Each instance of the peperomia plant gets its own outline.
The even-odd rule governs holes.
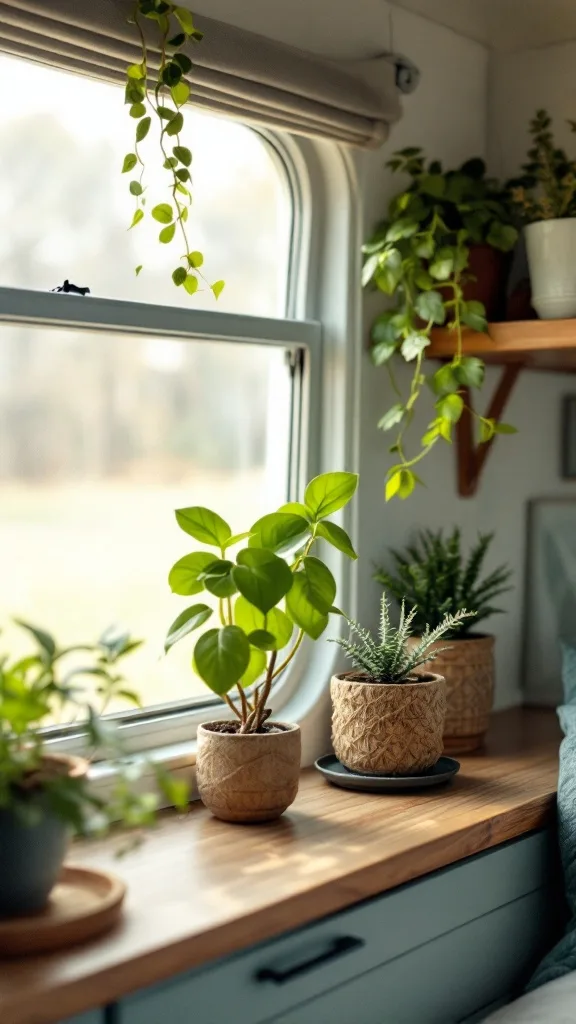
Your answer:
[[[186,534],[216,550],[191,552],[179,560],[170,571],[169,582],[173,592],[186,597],[206,591],[218,599],[219,625],[203,633],[194,646],[194,669],[209,688],[225,700],[238,720],[239,733],[262,732],[271,713],[267,704],[274,681],[289,665],[306,635],[315,640],[325,631],[331,613],[342,614],[335,608],[336,582],[328,566],[310,551],[321,538],[353,559],[357,557],[348,534],[328,517],[348,504],[357,489],[358,477],[353,473],[335,472],[315,477],[306,488],[303,503],[292,502],[256,521],[248,531],[234,535],[229,525],[216,513],[200,506],[176,510],[177,523]],[[165,643],[166,651],[209,619],[214,609],[200,602],[184,610],[171,625]],[[230,550],[246,542],[231,559]],[[237,694],[237,705],[230,697],[231,690]],[[246,691],[258,682],[253,692]]]
[[[471,276],[468,268],[470,245],[484,244],[507,253],[514,247],[518,236],[507,192],[487,175],[482,159],[470,159],[457,170],[445,172],[437,160],[427,165],[422,150],[414,146],[395,153],[386,165],[393,171],[408,174],[410,185],[391,200],[387,217],[363,247],[365,258],[362,279],[363,286],[373,286],[391,298],[393,305],[373,322],[371,355],[375,366],[386,365],[396,400],[377,425],[384,431],[397,430],[391,452],[397,456],[397,462],[387,473],[386,498],[407,498],[420,481],[413,469],[440,439],[451,442],[453,428],[464,410],[463,387],[481,388],[485,366],[479,358],[463,355],[462,336],[463,326],[481,332],[487,329],[485,309],[481,302],[465,299],[464,289]],[[434,415],[422,439],[419,453],[411,457],[405,451],[405,436],[425,384],[429,385],[434,396]],[[450,363],[427,376],[422,365],[434,326],[443,325],[454,331],[455,353]],[[408,395],[403,397],[392,370],[392,357],[397,355],[415,367]],[[480,441],[489,441],[496,432],[514,432],[512,427],[478,416]]]
[[[188,239],[187,224],[189,208],[192,202],[191,177],[192,151],[181,142],[184,125],[184,108],[190,97],[191,89],[186,77],[193,65],[187,50],[202,40],[202,33],[196,29],[192,13],[186,8],[164,0],[135,0],[130,21],[136,29],[141,50],[139,60],[128,67],[126,73],[125,100],[131,116],[136,121],[134,149],[124,157],[122,173],[137,172],[129,184],[129,191],[135,199],[136,207],[130,227],[134,227],[143,220],[146,212],[145,164],[142,155],[141,144],[148,135],[154,119],[158,126],[160,157],[168,179],[169,202],[161,202],[152,207],[150,214],[161,226],[159,241],[167,245],[176,237],[181,253],[178,265],[171,274],[174,285],[183,287],[191,296],[198,290],[205,256],[198,250],[192,249]],[[157,29],[157,47],[160,56],[150,64],[148,42],[144,27],[145,21],[153,22]],[[225,283],[219,280],[209,286],[217,299]],[[137,276],[143,268],[140,264],[136,269]]]
[[[134,784],[145,762],[125,759],[120,735],[113,722],[102,720],[112,701],[120,700],[139,705],[139,698],[126,684],[121,668],[122,660],[141,645],[122,630],[108,629],[96,643],[59,647],[52,634],[20,621],[19,625],[34,639],[35,651],[16,660],[0,654],[0,809],[15,811],[22,819],[33,821],[39,810],[31,795],[41,789],[47,806],[61,820],[79,833],[102,832],[113,822],[120,821],[133,828],[152,824],[158,800],[155,793],[137,793]],[[104,801],[94,793],[84,777],[73,777],[58,770],[47,756],[50,752],[46,728],[57,724],[63,717],[74,722],[86,738],[88,758],[97,753],[115,763],[116,779],[110,799]],[[187,787],[160,767],[156,771],[157,782],[167,799],[181,810],[187,806]],[[87,679],[94,682],[93,693],[86,690]]]
[[[556,218],[576,217],[576,161],[568,157],[564,149],[556,146],[552,131],[552,119],[546,110],[539,109],[530,123],[530,133],[532,137],[532,145],[528,152],[528,161],[522,166],[523,173],[521,177],[509,183],[513,202],[516,206],[523,220],[528,223]],[[569,120],[571,131],[576,132],[576,121]]]

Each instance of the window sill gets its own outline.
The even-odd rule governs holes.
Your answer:
[[[47,1024],[124,997],[131,992],[307,924],[552,822],[555,802],[559,729],[554,713],[516,709],[497,714],[485,753],[462,758],[462,770],[449,788],[426,795],[396,796],[392,801],[331,788],[312,770],[304,770],[297,802],[279,822],[249,828],[217,822],[198,804],[183,818],[168,812],[140,848],[119,862],[115,857],[117,840],[77,844],[73,859],[124,875],[130,888],[123,925],[100,941],[71,952],[4,964],[0,979],[0,1019],[15,1024]]]

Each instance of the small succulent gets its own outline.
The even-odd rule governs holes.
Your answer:
[[[360,644],[341,638],[332,641],[339,644],[357,668],[366,673],[372,682],[385,683],[402,683],[414,681],[414,673],[422,665],[433,660],[449,647],[430,649],[440,639],[459,628],[464,619],[474,614],[463,609],[452,615],[448,614],[434,630],[426,626],[419,641],[411,650],[406,643],[414,631],[413,626],[418,610],[414,608],[406,615],[405,604],[402,600],[399,625],[395,627],[391,622],[389,602],[385,592],[382,597],[379,633],[378,639],[357,623],[349,620],[350,630],[359,638]]]

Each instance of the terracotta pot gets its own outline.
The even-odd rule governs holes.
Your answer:
[[[487,244],[474,244],[470,246],[467,273],[476,278],[467,282],[463,288],[463,296],[466,301],[474,300],[482,302],[485,307],[487,319],[491,321],[503,321],[506,314],[507,288],[512,262],[513,254],[500,251]]]
[[[447,706],[444,736],[444,748],[447,753],[466,753],[477,749],[482,745],[488,726],[493,702],[494,682],[494,636],[472,635],[468,638],[440,641],[436,646],[451,645],[451,649],[442,653],[434,660],[422,666],[423,670],[440,672],[446,679]],[[418,642],[417,638],[412,638],[408,641],[411,646]]]
[[[0,918],[41,912],[45,908],[51,891],[59,876],[68,845],[70,830],[66,823],[55,815],[46,799],[42,781],[51,775],[66,774],[73,778],[82,778],[88,772],[88,764],[84,759],[55,755],[46,755],[38,772],[26,780],[22,790],[21,802],[26,809],[35,813],[30,825],[11,809],[0,809]]]
[[[392,774],[407,775],[416,774],[431,768],[442,754],[442,739],[446,704],[444,679],[435,673],[418,674],[418,682],[391,684],[371,682],[368,677],[358,673],[348,673],[332,677],[331,692],[333,706],[332,729],[333,746],[337,757],[349,769],[366,774]]]
[[[269,821],[280,817],[293,802],[298,790],[301,755],[301,737],[299,725],[272,722],[267,724],[281,731],[276,732],[241,735],[237,733],[215,731],[215,727],[226,723],[213,722],[199,726],[196,771],[200,797],[215,817],[232,822],[250,822]]]

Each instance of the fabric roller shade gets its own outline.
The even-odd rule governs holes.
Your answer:
[[[359,62],[338,64],[207,18],[194,18],[205,38],[199,45],[189,44],[192,61],[192,102],[206,110],[273,127],[375,149],[386,139],[389,124],[400,116],[392,65],[382,58]],[[126,65],[133,62],[139,50],[133,27],[126,24],[133,5],[129,0],[0,0],[0,51],[110,81],[123,80]],[[150,42],[155,38],[151,25]]]

